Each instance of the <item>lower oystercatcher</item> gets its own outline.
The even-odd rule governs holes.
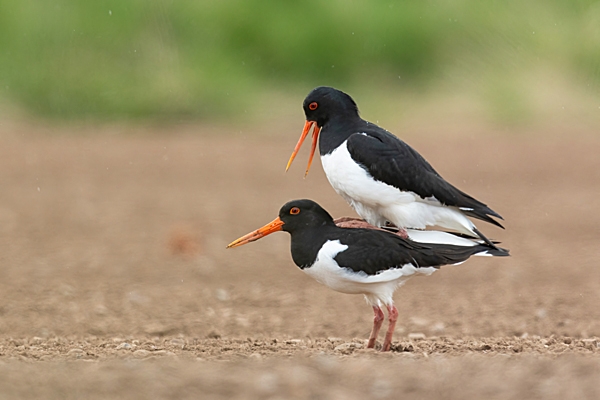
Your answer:
[[[379,229],[345,228],[337,226],[328,212],[312,200],[295,200],[287,203],[280,209],[279,216],[270,223],[230,243],[227,247],[236,247],[259,239],[274,232],[284,230],[291,234],[291,252],[294,263],[301,269],[319,282],[339,292],[353,294],[363,294],[375,313],[373,328],[368,341],[367,348],[373,348],[384,319],[383,305],[388,309],[389,326],[382,347],[382,351],[389,351],[398,314],[393,302],[393,294],[408,278],[419,274],[430,275],[443,265],[451,264],[455,265],[466,261],[471,255],[500,256],[507,256],[509,251],[488,244],[483,241],[477,242],[460,238],[456,242],[462,245],[439,243],[439,237],[454,236],[446,233],[440,236],[434,231],[423,231],[414,237],[420,237],[419,241],[404,238],[400,235]]]
[[[420,154],[407,144],[384,129],[361,118],[356,103],[348,94],[330,87],[318,87],[309,93],[303,104],[306,120],[303,132],[287,164],[288,169],[309,132],[313,129],[313,139],[307,170],[307,175],[318,142],[320,155],[324,171],[332,187],[369,223],[378,226],[384,226],[388,221],[400,228],[424,229],[429,226],[437,226],[482,239],[492,247],[492,242],[485,237],[468,217],[476,218],[501,227],[503,226],[492,217],[502,219],[500,215],[483,203],[447,182]]]

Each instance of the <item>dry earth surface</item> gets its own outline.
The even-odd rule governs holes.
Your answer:
[[[224,250],[227,243],[273,219],[284,202],[296,198],[314,198],[335,216],[355,215],[330,188],[317,161],[307,179],[302,179],[307,153],[305,148],[287,175],[282,173],[303,121],[278,134],[219,127],[190,126],[171,129],[55,128],[0,122],[0,183],[1,278],[0,283],[0,398],[90,399],[115,398],[332,398],[557,399],[600,398],[600,269],[598,263],[600,228],[600,136],[592,132],[562,135],[539,132],[463,132],[457,135],[413,134],[396,131],[427,157],[443,176],[505,216],[507,230],[479,224],[484,232],[512,250],[510,258],[475,258],[460,266],[444,268],[430,277],[410,280],[395,296],[400,315],[392,352],[384,354],[364,348],[373,315],[362,298],[333,292],[306,277],[290,260],[288,234],[277,234],[240,248]]]

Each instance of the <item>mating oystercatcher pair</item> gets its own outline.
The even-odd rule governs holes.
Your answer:
[[[508,256],[508,250],[500,248],[481,233],[467,217],[473,217],[503,227],[491,217],[503,218],[488,206],[456,188],[442,178],[419,153],[384,129],[360,118],[356,104],[349,95],[329,87],[318,87],[306,97],[303,106],[307,119],[304,129],[287,165],[288,169],[305,139],[312,129],[313,139],[306,174],[309,170],[318,142],[323,167],[329,181],[336,190],[373,229],[341,227],[335,224],[331,216],[316,203],[310,200],[296,200],[283,205],[276,220],[234,241],[227,247],[235,247],[251,242],[274,232],[282,230],[291,233],[291,253],[295,264],[322,284],[342,293],[363,294],[375,312],[374,323],[367,347],[373,348],[384,319],[383,306],[388,310],[389,325],[381,351],[389,351],[398,313],[393,303],[393,292],[410,277],[419,274],[429,275],[443,265],[463,263],[472,255]],[[401,231],[397,234],[377,227],[387,227],[389,221]],[[449,229],[454,232],[422,230],[430,225]]]

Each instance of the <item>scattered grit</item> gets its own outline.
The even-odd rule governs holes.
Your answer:
[[[426,337],[421,334],[412,334],[407,338],[395,342],[389,355],[385,355],[375,350],[365,348],[366,341],[362,339],[345,340],[338,338],[316,339],[223,339],[214,334],[214,338],[202,339],[185,337],[161,338],[109,338],[89,337],[81,339],[73,339],[64,337],[46,338],[34,337],[25,339],[13,338],[0,340],[0,360],[44,361],[55,360],[79,360],[98,361],[114,359],[155,359],[165,357],[206,360],[235,360],[247,358],[254,358],[326,355],[342,357],[393,357],[426,358],[432,356],[455,356],[468,354],[501,355],[535,354],[549,356],[568,354],[595,355],[600,354],[600,338],[575,339],[568,337],[552,337],[545,338],[534,336],[495,338],[474,338]]]

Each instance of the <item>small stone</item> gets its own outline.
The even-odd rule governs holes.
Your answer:
[[[396,346],[396,351],[399,352],[404,352],[411,353],[415,351],[415,350],[412,344],[408,343],[409,344],[403,344],[401,343]]]
[[[522,352],[523,350],[523,346],[519,344],[520,345],[516,345],[512,347],[513,352],[518,353]]]
[[[67,352],[67,356],[73,358],[80,358],[84,356],[85,354],[85,352],[81,349],[76,348],[72,349]]]
[[[119,350],[123,349],[124,350],[128,350],[132,349],[132,345],[126,342],[124,342],[119,345],[116,349]]]
[[[216,298],[220,301],[228,301],[230,298],[230,296],[228,292],[224,289],[217,289],[216,292]]]
[[[360,349],[364,346],[360,343],[344,343],[335,347],[334,350],[346,355],[348,354],[352,354],[356,349]]]
[[[431,330],[436,333],[443,333],[445,330],[445,324],[442,322],[436,322],[431,326]]]
[[[211,331],[207,336],[207,338],[212,339],[219,339],[221,338],[221,334],[215,331]]]
[[[175,338],[171,340],[170,343],[175,346],[185,346],[185,340],[180,338]]]
[[[141,349],[140,349],[133,352],[133,356],[137,358],[145,358],[149,356],[154,353],[147,350]]]
[[[426,335],[423,333],[415,332],[417,333],[409,333],[408,335],[408,339],[411,340],[422,340],[426,339]]]

